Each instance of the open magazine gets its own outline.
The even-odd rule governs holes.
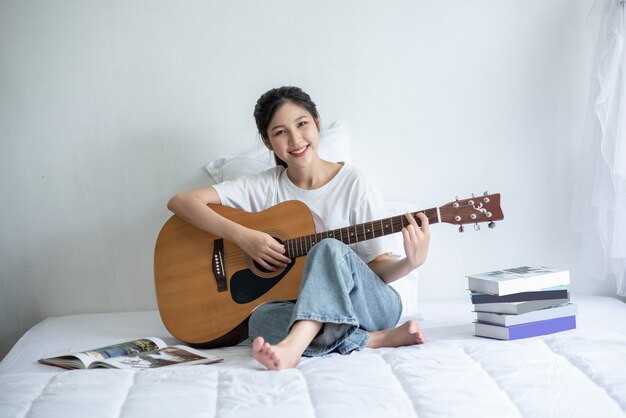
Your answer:
[[[37,361],[40,363],[70,369],[112,368],[121,369],[133,369],[138,370],[169,366],[217,363],[224,359],[182,345],[168,346],[160,338],[150,337],[121,343],[109,346],[81,352],[54,357],[44,358]]]

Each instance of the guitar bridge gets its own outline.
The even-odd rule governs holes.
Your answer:
[[[225,271],[224,264],[224,246],[223,239],[219,239],[214,241],[214,248],[213,253],[212,268],[215,279],[216,279],[218,292],[223,292],[228,290],[228,288]]]

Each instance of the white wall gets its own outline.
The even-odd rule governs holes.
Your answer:
[[[366,1],[159,1],[0,1],[0,223],[0,357],[26,329],[47,316],[92,312],[156,309],[152,275],[152,255],[156,234],[169,215],[164,203],[176,191],[206,184],[208,177],[200,167],[215,157],[248,149],[258,144],[251,111],[258,96],[271,87],[292,84],[303,87],[316,101],[326,124],[341,119],[351,132],[355,163],[377,178],[388,199],[414,202],[417,208],[430,207],[486,190],[502,193],[506,219],[495,230],[469,231],[461,235],[450,225],[434,225],[430,258],[422,270],[422,298],[464,297],[464,274],[523,264],[547,264],[572,268],[573,290],[601,293],[611,292],[610,285],[586,281],[579,273],[577,242],[568,225],[574,163],[585,106],[594,37],[583,21],[594,0]]]

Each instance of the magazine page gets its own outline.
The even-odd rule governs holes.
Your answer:
[[[59,366],[66,368],[87,368],[90,364],[94,362],[108,359],[113,357],[130,355],[166,347],[166,345],[163,340],[153,337],[148,337],[120,343],[109,346],[94,349],[55,357],[51,357],[39,360],[40,363]]]
[[[158,349],[156,350],[118,357],[92,363],[91,368],[96,368],[100,367],[139,370],[170,366],[201,364],[208,364],[223,361],[222,358],[202,352],[186,346],[173,346]]]
[[[87,351],[74,354],[85,365],[86,369],[92,362],[106,360],[112,358],[133,355],[166,347],[166,345],[160,338],[150,337],[124,342],[109,346]]]

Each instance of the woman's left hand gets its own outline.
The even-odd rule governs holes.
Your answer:
[[[430,237],[429,222],[428,217],[423,213],[421,212],[416,215],[420,220],[421,226],[418,225],[414,217],[407,213],[405,215],[410,224],[402,229],[403,241],[407,261],[413,270],[424,263],[427,257]]]

